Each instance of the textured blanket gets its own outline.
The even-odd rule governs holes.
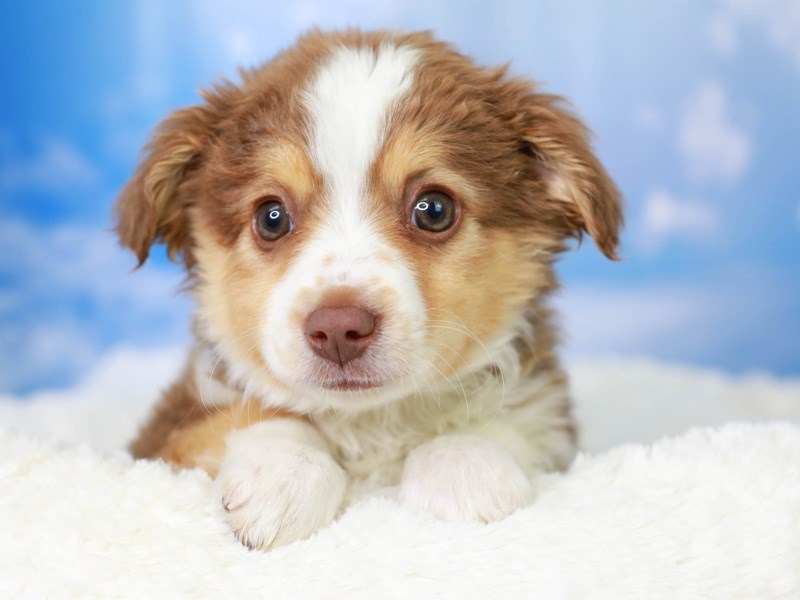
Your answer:
[[[97,450],[102,444],[56,443],[57,433],[35,430],[33,414],[51,414],[57,409],[42,399],[37,407],[6,404],[0,415],[7,428],[0,431],[0,598],[178,598],[737,598],[800,598],[800,426],[788,423],[734,424],[700,428],[648,443],[615,445],[611,449],[581,455],[568,473],[542,478],[535,504],[495,525],[446,524],[401,506],[391,497],[373,497],[350,507],[338,521],[309,539],[265,554],[241,548],[220,519],[207,476],[197,471],[174,473],[164,464],[132,460],[120,450]],[[575,388],[578,393],[593,379],[598,401],[616,384],[599,377],[614,371],[607,364]],[[774,411],[782,401],[800,400],[792,386],[766,404]],[[715,398],[712,379],[699,386],[707,398]],[[728,387],[728,392],[756,384],[741,381]],[[590,439],[602,446],[602,435],[589,429]],[[579,413],[590,416],[596,408],[584,404]]]
[[[104,457],[86,447],[61,449],[7,433],[0,440],[0,598],[66,597],[375,598],[799,598],[800,589],[800,428],[787,424],[730,425],[718,430],[701,429],[651,445],[626,445],[596,456],[582,455],[568,474],[549,477],[541,483],[537,503],[492,526],[449,524],[407,510],[390,498],[373,498],[351,507],[335,524],[309,539],[269,553],[249,552],[238,544],[215,513],[207,476],[195,471],[174,474],[163,464],[132,461],[123,455]]]

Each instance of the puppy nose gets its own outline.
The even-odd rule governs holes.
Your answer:
[[[333,307],[322,306],[313,311],[306,322],[305,335],[312,349],[321,357],[343,366],[347,363],[363,354],[372,341],[375,331],[375,315],[362,308],[353,306]]]

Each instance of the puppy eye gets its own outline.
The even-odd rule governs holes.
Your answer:
[[[411,218],[413,225],[420,229],[435,233],[443,232],[453,226],[456,218],[456,206],[452,198],[442,192],[430,191],[420,195],[415,202],[412,212]]]
[[[254,227],[259,236],[266,241],[274,241],[288,233],[293,229],[293,224],[286,208],[284,204],[276,200],[270,200],[260,205],[256,210],[254,217]]]

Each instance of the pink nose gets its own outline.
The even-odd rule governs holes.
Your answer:
[[[306,323],[305,334],[311,348],[321,357],[342,366],[363,354],[373,340],[375,332],[375,315],[361,308],[353,306],[331,307],[322,306],[311,313]]]

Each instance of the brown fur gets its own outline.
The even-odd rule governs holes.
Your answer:
[[[169,436],[175,431],[190,426],[206,418],[208,414],[201,404],[193,378],[187,368],[182,377],[165,391],[147,421],[143,424],[137,437],[130,445],[129,450],[135,458],[154,458],[160,456]]]
[[[475,337],[485,340],[502,331],[513,315],[523,312],[536,328],[536,348],[520,347],[524,373],[550,372],[555,386],[564,383],[555,352],[556,336],[544,298],[557,287],[550,265],[566,239],[588,232],[607,256],[615,258],[622,218],[618,191],[590,149],[587,129],[553,96],[542,94],[526,80],[506,78],[506,69],[484,70],[426,33],[403,35],[351,31],[332,35],[313,32],[264,67],[243,74],[242,85],[225,83],[205,93],[205,104],[177,112],[160,126],[138,171],[122,193],[116,208],[120,240],[144,263],[152,243],[164,241],[172,258],[183,260],[193,278],[200,318],[214,339],[227,339],[232,357],[259,365],[266,388],[284,389],[259,351],[255,324],[273,285],[291,266],[296,250],[325,215],[322,180],[309,161],[299,93],[334,44],[378,47],[390,36],[399,45],[410,43],[423,52],[413,91],[397,111],[370,177],[370,207],[383,232],[412,264],[433,320],[444,320],[468,327],[474,337],[444,327],[427,336],[442,360],[442,372],[455,373],[476,349]],[[223,437],[229,430],[273,414],[241,403],[224,410],[204,408],[189,373],[169,390],[131,448],[135,456],[160,457],[180,466],[200,466],[214,473],[224,448]],[[446,187],[462,208],[462,221],[449,238],[434,239],[408,226],[407,215],[417,189],[429,183]],[[272,244],[262,244],[249,228],[254,208],[271,193],[285,198],[299,224],[293,234]],[[469,293],[475,289],[492,290],[488,293]],[[573,427],[567,414],[564,427]]]
[[[242,400],[227,406],[207,406],[202,403],[193,377],[187,372],[164,393],[148,420],[142,427],[139,434],[128,448],[135,458],[159,458],[179,468],[201,468],[212,476],[216,474],[225,450],[225,438],[233,429],[244,428],[262,420],[274,418],[303,418],[284,410],[263,408],[259,402]]]
[[[154,457],[162,459],[179,468],[201,468],[213,477],[218,471],[226,450],[225,439],[232,430],[244,428],[263,420],[277,418],[302,418],[289,412],[275,409],[264,410],[258,401],[238,402],[226,407],[209,410],[205,418],[185,423],[171,431],[164,444]]]

